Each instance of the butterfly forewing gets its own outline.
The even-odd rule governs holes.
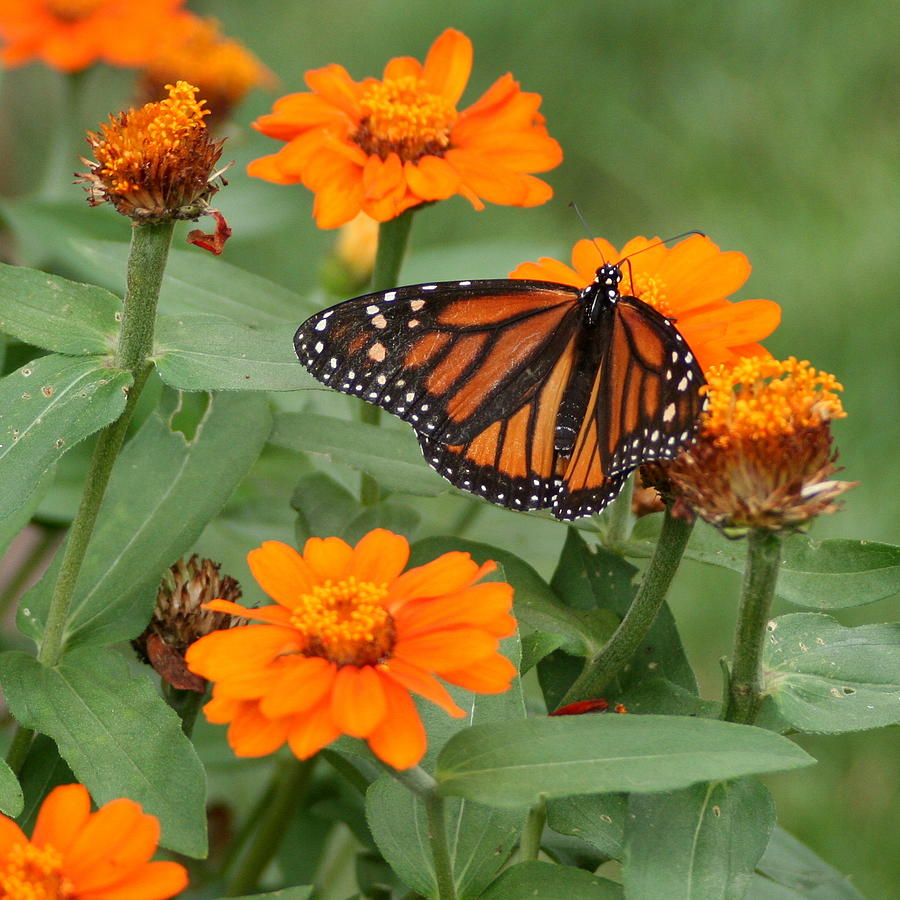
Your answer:
[[[515,413],[541,386],[579,323],[578,292],[573,288],[549,283],[506,280],[438,283],[412,286],[366,295],[328,309],[305,322],[294,337],[297,355],[312,374],[329,386],[377,404],[411,424],[419,433],[436,437],[446,444],[469,442],[493,422]]]

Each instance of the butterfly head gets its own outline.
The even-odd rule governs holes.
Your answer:
[[[593,282],[585,288],[581,295],[585,310],[587,322],[591,326],[597,323],[603,310],[613,306],[619,301],[620,297],[618,286],[622,280],[621,268],[616,264],[606,263],[597,269]]]

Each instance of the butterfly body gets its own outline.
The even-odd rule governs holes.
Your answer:
[[[306,320],[294,338],[299,360],[324,384],[381,406],[415,428],[427,462],[455,485],[511,509],[549,509],[557,518],[570,519],[600,511],[619,491],[629,472],[645,461],[672,458],[692,436],[703,402],[699,389],[704,382],[701,369],[672,322],[635,297],[619,296],[620,267],[607,263],[585,290],[552,282],[509,279],[428,283],[373,293],[341,303]]]

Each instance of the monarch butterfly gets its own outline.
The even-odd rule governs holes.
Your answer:
[[[299,327],[294,340],[298,358],[323,384],[381,406],[414,427],[427,462],[453,484],[502,506],[520,510],[547,508],[563,521],[599,512],[616,497],[629,473],[646,461],[673,458],[691,438],[705,401],[699,389],[705,382],[701,368],[673,322],[636,297],[619,295],[620,264],[604,263],[584,290],[553,282],[511,279],[440,282],[394,288],[348,300],[312,316]]]

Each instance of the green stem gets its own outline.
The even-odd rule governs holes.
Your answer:
[[[60,661],[63,651],[69,606],[111,472],[142,389],[152,369],[152,364],[147,360],[151,352],[158,296],[174,223],[134,226],[127,275],[127,287],[117,352],[112,366],[131,371],[134,379],[122,415],[100,432],[94,450],[78,510],[71,526],[50,603],[45,630],[37,658],[43,665],[54,666]]]
[[[541,841],[546,820],[546,801],[542,799],[529,809],[520,844],[520,861],[536,860],[540,851]]]
[[[277,789],[273,792],[271,801],[264,811],[252,842],[237,871],[228,885],[225,896],[238,896],[252,892],[256,889],[260,877],[276,853],[283,837],[288,823],[300,805],[308,787],[315,763],[316,757],[305,760],[290,760],[281,767]]]
[[[607,519],[606,544],[611,549],[616,550],[624,544],[630,535],[633,521],[632,510],[632,501],[634,489],[635,476],[633,472],[626,480],[619,495],[609,508]]]
[[[397,285],[404,255],[407,247],[414,211],[415,207],[390,220],[380,224],[378,242],[370,289],[372,291],[381,291]],[[361,476],[360,498],[363,505],[372,505],[378,501],[379,495],[377,482],[365,472]],[[371,403],[363,403],[360,407],[360,421],[366,424],[379,425],[381,408]]]
[[[457,894],[447,833],[444,802],[434,778],[421,767],[416,766],[405,770],[398,770],[388,767],[390,774],[419,797],[424,804],[428,825],[428,835],[434,866],[437,889],[436,900],[456,900]]]
[[[665,599],[692,530],[692,523],[676,517],[667,509],[664,514],[663,524],[655,550],[634,600],[616,630],[607,642],[588,663],[561,702],[561,706],[581,700],[597,698],[610,681],[618,674],[633,656],[655,619]]]
[[[748,533],[748,551],[734,644],[731,677],[724,719],[729,721],[750,724],[755,721],[762,699],[762,652],[781,559],[781,538],[778,533],[755,527]]]

